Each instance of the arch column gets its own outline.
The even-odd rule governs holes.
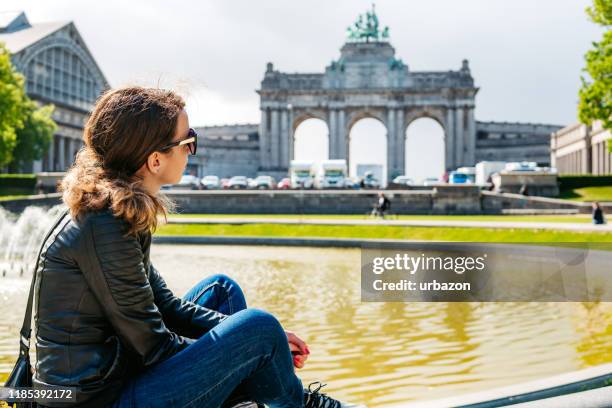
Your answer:
[[[328,154],[330,159],[335,159],[339,158],[339,144],[337,128],[337,111],[334,109],[330,109],[328,112],[328,142],[329,150]]]
[[[394,108],[389,108],[387,112],[387,124],[386,122],[387,132],[387,183],[391,180],[392,173],[396,170],[397,164],[396,165],[397,157],[396,152],[398,144],[400,140],[398,132],[396,130],[396,112]]]
[[[466,158],[465,156],[466,165],[473,166],[475,165],[475,156],[476,134],[475,124],[474,107],[467,107],[467,119],[466,130],[467,134],[466,137],[467,145]]]
[[[395,117],[395,135],[396,139],[395,162],[395,167],[401,174],[405,174],[406,168],[405,160],[406,148],[405,119],[404,108],[399,108],[401,109],[396,110]]]
[[[289,162],[295,159],[295,154],[295,144],[294,146],[295,140],[294,141],[295,134],[294,115],[292,109],[288,109],[288,142],[289,158]]]
[[[464,143],[465,139],[464,124],[463,117],[464,119],[464,111],[462,107],[458,107],[455,111],[455,147],[456,145],[455,154],[455,166],[459,167],[464,165]]]
[[[279,109],[272,109],[271,112],[271,168],[278,168],[280,164],[280,128]]]
[[[261,121],[259,127],[259,133],[260,141],[259,139],[260,153],[260,166],[264,169],[271,167],[270,158],[270,134],[268,126],[269,120],[269,114],[267,108],[263,108],[261,111]]]
[[[280,136],[279,140],[280,156],[280,167],[284,169],[288,169],[289,167],[290,154],[289,153],[289,140],[290,136],[289,132],[288,113],[287,109],[283,109],[280,113]]]
[[[348,134],[346,126],[346,115],[345,110],[342,109],[338,111],[337,130],[337,137],[338,159],[345,159],[349,164],[348,150],[349,152],[348,145],[349,145]]]
[[[456,168],[455,153],[455,137],[454,120],[455,114],[453,109],[448,108],[446,112],[445,140],[445,169],[448,171],[454,170]]]

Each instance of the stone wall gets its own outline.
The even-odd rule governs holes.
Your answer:
[[[209,191],[172,191],[167,194],[178,203],[178,211],[183,213],[222,214],[368,214],[377,200],[377,191],[334,190],[320,191],[264,191],[244,190],[240,191],[213,190]],[[570,212],[591,213],[591,204],[550,198],[483,191],[474,186],[436,186],[429,190],[388,190],[384,193],[392,200],[391,211],[396,214],[498,214],[531,210]],[[61,204],[61,194],[49,194],[18,200],[0,201],[0,206],[12,212],[21,212],[29,205],[46,206]],[[612,203],[600,203],[606,213],[612,212]]]
[[[536,171],[501,171],[492,175],[492,182],[495,187],[495,191],[511,193],[520,193],[523,186],[528,190],[524,195],[549,197],[559,197],[559,191],[558,178],[556,173],[552,173]]]
[[[326,191],[222,191],[176,191],[169,194],[178,204],[179,210],[186,213],[264,214],[365,214],[371,211],[373,205],[377,200],[377,191],[330,190]],[[500,214],[510,209],[574,210],[583,213],[590,213],[590,204],[540,197],[527,197],[516,194],[497,193],[479,190],[477,186],[439,186],[429,190],[387,190],[386,195],[392,200],[391,211],[396,214]],[[604,208],[612,210],[612,204],[603,204]]]
[[[241,191],[173,192],[169,195],[176,201],[181,212],[196,213],[260,214],[365,214],[371,211],[373,205],[377,200],[377,191],[345,191],[341,190],[319,191],[245,191]],[[432,202],[431,191],[404,194],[390,194],[392,201],[392,207],[394,212],[427,213],[431,210]]]
[[[510,193],[499,193],[483,191],[480,198],[482,213],[501,213],[505,210],[534,209],[540,209],[544,210],[548,209],[571,210],[575,210],[579,213],[591,213],[591,204],[551,198],[531,196],[526,196]],[[612,210],[612,203],[599,203],[607,214]]]
[[[476,126],[476,162],[485,161],[535,161],[541,166],[550,166],[550,135],[561,128],[561,126],[541,124],[500,122],[485,122],[477,121]]]

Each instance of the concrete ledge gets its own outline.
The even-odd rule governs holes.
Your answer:
[[[529,404],[522,406],[539,407],[550,398],[554,398],[558,401],[562,401],[566,398],[558,396],[579,397],[573,400],[582,400],[585,405],[565,405],[573,407],[581,406],[586,407],[608,407],[612,405],[603,405],[589,404],[588,400],[584,399],[586,390],[605,388],[603,392],[607,392],[607,402],[612,402],[612,363],[589,368],[542,379],[505,387],[454,397],[415,403],[402,404],[397,407],[412,408],[444,408],[448,407],[481,408],[501,407],[534,401],[533,405]],[[591,394],[598,398],[598,392]],[[553,405],[558,408],[564,405]]]

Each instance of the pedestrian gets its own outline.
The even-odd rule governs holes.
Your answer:
[[[593,224],[605,224],[606,222],[604,215],[603,210],[598,202],[593,202],[592,205],[592,220]]]

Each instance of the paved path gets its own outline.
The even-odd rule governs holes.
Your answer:
[[[368,219],[364,220],[352,219],[309,219],[289,218],[243,217],[198,217],[191,218],[169,217],[169,223],[174,224],[232,224],[236,225],[265,223],[270,224],[297,225],[353,225],[366,226],[373,225],[417,227],[456,227],[479,228],[534,229],[563,230],[585,232],[612,232],[612,225],[608,224],[602,225],[595,225],[588,223],[539,222],[497,221],[439,220],[396,220],[390,219],[380,220]]]

